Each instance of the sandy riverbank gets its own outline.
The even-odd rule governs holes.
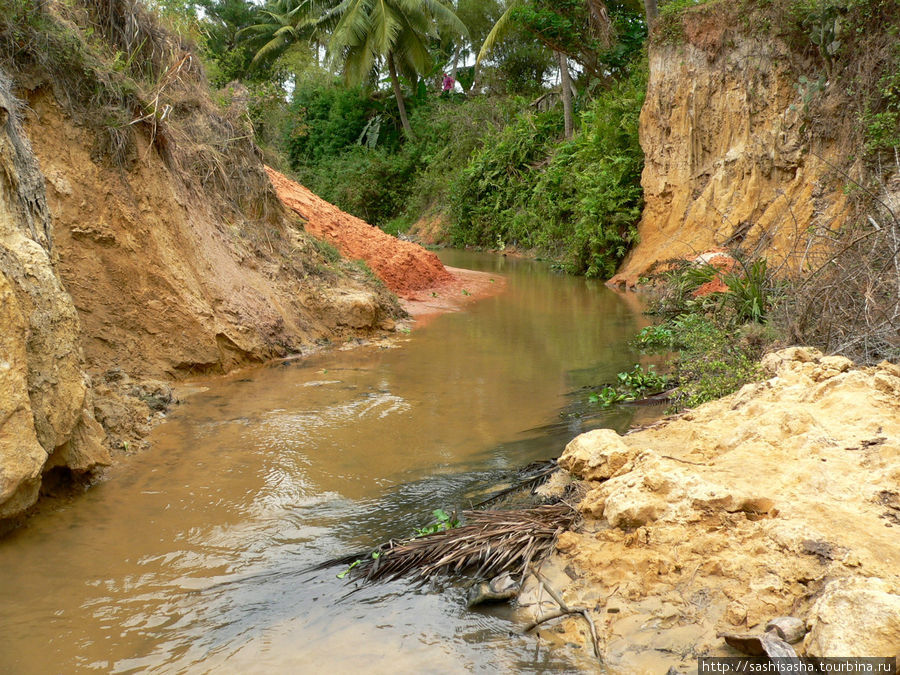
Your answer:
[[[886,362],[874,368],[856,368],[843,357],[824,357],[814,349],[794,348],[768,355],[762,363],[771,379],[746,386],[735,394],[623,437],[610,430],[595,430],[572,440],[559,462],[585,484],[579,507],[584,525],[560,536],[551,571],[570,607],[588,607],[597,625],[604,660],[614,673],[693,671],[700,655],[739,655],[724,643],[719,633],[761,632],[769,619],[787,614],[805,620],[809,633],[796,647],[798,653],[819,656],[897,656],[900,652],[900,367]],[[584,621],[565,622],[553,639],[591,645]]]

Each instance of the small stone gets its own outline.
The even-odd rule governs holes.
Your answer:
[[[734,626],[739,626],[745,623],[747,616],[747,608],[741,603],[737,601],[732,601],[727,607],[725,613],[725,621]]]
[[[518,596],[521,588],[521,583],[512,578],[507,572],[487,582],[483,582],[476,584],[469,589],[467,607],[472,608],[481,604],[503,602],[513,599]]]
[[[790,644],[794,644],[802,640],[806,633],[806,626],[804,621],[796,617],[776,617],[768,622],[765,627],[766,632],[773,631],[783,640]]]

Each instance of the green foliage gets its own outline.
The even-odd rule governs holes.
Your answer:
[[[734,331],[718,325],[710,317],[696,314],[676,318],[671,324],[675,334],[675,344],[680,350],[675,363],[675,373],[678,385],[672,395],[673,408],[695,407],[700,404],[732,393],[745,384],[759,378],[760,374],[755,355],[746,350],[739,340],[735,340]]]
[[[736,320],[740,323],[752,322],[759,323],[764,323],[767,315],[774,302],[773,291],[774,285],[768,271],[766,258],[759,258],[743,269],[734,271],[724,276],[723,280],[728,289],[724,296],[725,303],[734,312]]]
[[[417,168],[416,158],[403,153],[395,153],[383,148],[372,149],[357,145],[340,154],[328,156],[315,163],[301,165],[293,171],[297,180],[323,198],[371,224],[380,225],[394,219],[396,214],[402,212],[406,204],[409,187],[413,182]]]
[[[602,93],[581,114],[582,132],[569,141],[559,143],[563,120],[559,110],[520,113],[512,123],[490,136],[455,181],[451,190],[452,238],[456,245],[494,246],[497,241],[521,247],[542,249],[561,260],[570,272],[608,278],[636,236],[635,226],[642,206],[640,178],[644,158],[638,142],[638,119],[646,82],[644,68],[637,67],[628,78]]]
[[[414,103],[410,116],[415,140],[402,142],[393,99],[377,100],[364,96],[359,89],[352,97],[346,88],[313,83],[299,85],[295,97],[297,115],[288,136],[289,157],[297,179],[325,199],[371,223],[396,232],[405,230],[413,220],[446,202],[452,180],[487,133],[504,124],[518,103],[506,98],[482,97],[467,99],[462,97],[430,98]],[[378,121],[377,142],[371,143],[373,124]]]
[[[536,96],[541,92],[544,83],[550,76],[556,65],[556,60],[551,51],[520,27],[514,25],[500,42],[492,49],[489,62],[484,62],[480,65],[479,82],[492,93],[500,94]]]
[[[457,177],[451,189],[451,212],[455,222],[452,231],[453,242],[457,245],[491,246],[497,239],[532,246],[530,227],[527,217],[521,217],[534,187],[536,172],[532,167],[547,157],[562,132],[562,117],[558,110],[534,114],[530,112],[519,113],[513,123],[492,135],[479,151],[474,154],[465,168]]]
[[[627,389],[637,395],[641,395],[651,391],[659,391],[664,388],[668,383],[668,376],[657,374],[653,365],[651,365],[645,370],[640,364],[636,364],[630,372],[621,372],[617,374],[618,385]]]
[[[379,60],[394,57],[398,71],[413,83],[420,75],[430,71],[433,61],[428,46],[429,39],[441,35],[467,36],[468,30],[444,0],[383,0],[376,2],[369,0],[348,0],[337,6],[339,18],[329,37],[329,52],[333,61],[341,65],[347,82],[360,83],[370,77]]]
[[[894,47],[893,62],[893,68],[881,76],[877,83],[877,88],[872,100],[867,101],[862,117],[866,139],[866,150],[871,153],[900,147],[900,43]]]
[[[668,364],[676,386],[671,395],[673,409],[690,407],[731,394],[745,384],[761,377],[757,360],[764,350],[774,339],[773,335],[755,327],[758,323],[739,326],[718,321],[713,314],[695,312],[678,315],[663,324],[646,328],[640,332],[632,343],[648,351],[674,351],[675,355]]]
[[[256,9],[251,0],[198,0],[197,5],[203,8],[204,19],[198,23],[202,38],[202,52],[206,59],[208,76],[213,87],[222,87],[232,81],[240,79],[245,81],[251,78],[251,64],[255,53],[254,46],[246,40],[242,41],[239,35],[242,28],[252,24]],[[263,76],[269,73],[259,72]]]
[[[749,263],[740,260],[732,271],[725,273],[708,263],[698,264],[683,260],[668,261],[669,269],[658,276],[659,283],[655,291],[652,313],[669,318],[686,313],[697,312],[716,312],[721,321],[737,326],[750,322],[763,323],[782,294],[782,287],[773,279],[765,258],[758,258]],[[694,298],[694,293],[703,285],[713,280],[719,275],[727,290]]]
[[[658,374],[652,365],[645,370],[640,364],[636,364],[631,371],[618,373],[616,382],[591,392],[588,397],[589,402],[605,408],[621,402],[632,401],[642,398],[649,393],[655,393],[664,390],[668,384],[669,380],[668,376]]]
[[[291,110],[294,120],[287,144],[288,158],[295,168],[305,164],[316,162],[328,157],[337,155],[355,145],[366,127],[368,119],[375,113],[376,107],[361,87],[344,87],[331,82],[312,79],[298,84],[295,89]]]
[[[643,351],[663,351],[671,348],[675,338],[673,328],[665,324],[658,324],[645,327],[632,339],[631,343],[637,348]]]
[[[427,536],[433,534],[446,531],[459,526],[460,522],[457,518],[455,513],[449,514],[441,509],[435,509],[432,514],[435,519],[428,525],[421,528],[417,528],[414,536],[419,537]]]
[[[671,397],[673,408],[691,407],[729,394],[761,376],[756,361],[776,339],[775,329],[764,324],[780,296],[781,290],[772,278],[765,259],[759,258],[748,264],[740,262],[732,271],[724,274],[711,265],[699,265],[683,262],[661,275],[662,287],[658,292],[653,312],[668,317],[663,323],[643,329],[632,341],[633,346],[646,351],[667,351],[675,353],[668,365],[677,385]],[[719,274],[728,290],[697,298],[693,298],[693,291]]]

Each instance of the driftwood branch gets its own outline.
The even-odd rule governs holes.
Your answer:
[[[595,656],[598,660],[602,660],[599,645],[599,639],[596,627],[586,608],[571,608],[567,605],[559,594],[537,570],[532,568],[531,572],[539,582],[543,588],[559,606],[559,610],[546,615],[528,624],[523,632],[529,632],[538,626],[544,623],[564,616],[578,614],[582,616],[588,624],[592,640],[592,644]]]

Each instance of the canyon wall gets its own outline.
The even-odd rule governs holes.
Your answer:
[[[675,258],[692,257],[711,248],[740,246],[744,251],[765,253],[772,268],[784,262],[797,270],[808,264],[806,246],[811,233],[839,227],[850,211],[843,176],[835,167],[854,172],[849,161],[855,151],[841,134],[821,133],[820,122],[831,114],[827,107],[810,110],[816,87],[798,74],[798,55],[776,37],[742,29],[742,22],[717,7],[686,12],[679,20],[677,39],[655,39],[651,44],[649,86],[640,121],[640,141],[646,157],[642,180],[646,203],[639,226],[639,240],[610,283],[630,287],[657,262]]]
[[[77,311],[56,270],[57,250],[53,242],[50,213],[45,197],[43,177],[20,123],[20,106],[11,93],[9,80],[0,70],[0,327],[0,516],[0,520],[20,513],[37,499],[42,473],[58,465],[81,472],[109,462],[109,454],[102,444],[104,433],[93,416],[92,393],[80,344],[81,332]]]

